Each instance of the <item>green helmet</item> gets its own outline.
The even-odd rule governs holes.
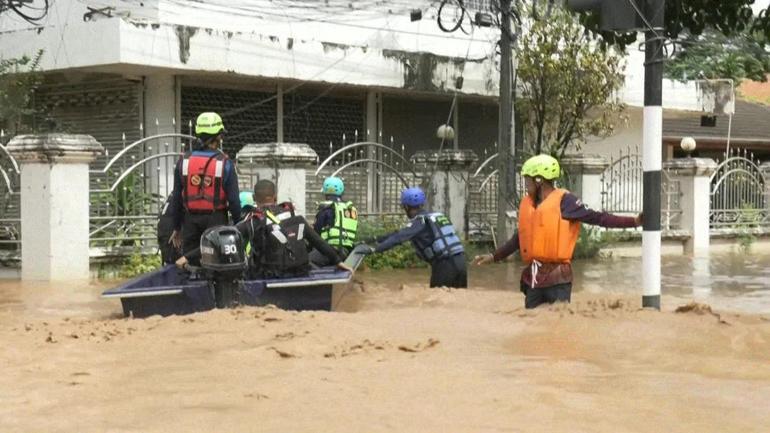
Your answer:
[[[252,208],[256,207],[255,202],[253,198],[253,193],[246,191],[239,193],[240,204],[242,208],[252,207]]]
[[[521,176],[537,177],[541,177],[547,180],[552,180],[557,179],[560,175],[560,167],[558,161],[552,156],[545,154],[541,154],[530,158],[523,164],[521,171]]]
[[[196,135],[204,134],[213,136],[217,135],[225,130],[224,128],[222,119],[219,114],[212,112],[204,112],[199,115],[196,121],[195,130]]]

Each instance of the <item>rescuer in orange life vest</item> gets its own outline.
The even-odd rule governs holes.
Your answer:
[[[560,176],[559,161],[548,155],[537,155],[524,162],[521,172],[526,184],[527,196],[522,199],[519,211],[518,230],[511,239],[491,254],[476,256],[473,262],[478,265],[500,261],[519,250],[523,261],[528,265],[521,274],[521,290],[525,295],[525,308],[534,308],[544,303],[553,303],[558,301],[571,302],[572,276],[571,260],[580,231],[580,222],[610,228],[627,228],[641,226],[643,216],[625,217],[592,210],[586,206],[575,196],[566,190],[555,188],[552,182]]]
[[[233,163],[221,150],[225,129],[221,118],[217,113],[207,112],[199,115],[196,121],[195,131],[197,138],[194,150],[185,154],[176,165],[174,176],[174,187],[171,200],[170,211],[174,224],[174,231],[170,240],[176,248],[182,247],[183,254],[199,247],[200,237],[207,228],[220,225],[229,225],[228,209],[233,222],[239,221],[241,210],[237,175]]]

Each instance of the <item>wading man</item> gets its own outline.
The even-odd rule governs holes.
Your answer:
[[[563,189],[555,188],[553,183],[560,175],[560,166],[556,159],[548,155],[538,155],[526,161],[522,167],[521,173],[525,180],[527,196],[522,199],[519,211],[518,229],[511,239],[491,254],[476,256],[473,262],[478,265],[500,261],[519,250],[526,266],[521,277],[521,290],[525,295],[525,308],[534,308],[544,303],[567,302],[571,301],[572,277],[571,261],[582,223],[610,228],[629,228],[641,225],[642,215],[635,217],[625,217],[592,210],[586,206],[574,195]]]

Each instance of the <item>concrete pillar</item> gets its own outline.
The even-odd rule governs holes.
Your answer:
[[[419,151],[412,156],[412,161],[416,166],[424,168],[431,175],[431,188],[426,192],[430,200],[429,205],[432,210],[444,213],[450,220],[458,231],[467,234],[466,202],[469,193],[468,186],[471,166],[478,160],[477,155],[471,150],[458,150],[444,149],[440,154],[436,151]]]
[[[14,137],[8,145],[8,150],[21,165],[20,188],[21,199],[22,263],[21,276],[23,280],[64,280],[89,278],[89,165],[104,148],[90,135],[47,134],[43,135],[26,135]]]
[[[277,185],[278,201],[291,201],[295,206],[298,214],[305,215],[306,210],[306,172],[315,167],[318,157],[316,153],[309,145],[302,143],[264,143],[262,144],[246,144],[237,154],[236,159],[241,175],[239,179],[241,190],[252,190],[255,183],[262,179],[267,179],[272,181]]]
[[[710,205],[710,178],[717,168],[717,163],[709,158],[677,158],[664,163],[663,168],[668,171],[670,179],[680,183],[681,198],[680,200],[682,213],[681,218],[681,229],[689,231],[691,236],[685,245],[685,253],[697,256],[707,255],[710,242],[710,225],[709,221]]]
[[[567,173],[566,177],[569,183],[568,187],[577,196],[589,207],[597,210],[602,209],[602,175],[609,166],[610,162],[605,157],[592,155],[565,155],[561,160],[561,164],[563,171]]]
[[[180,131],[181,114],[180,110],[181,96],[178,90],[178,81],[173,74],[155,74],[144,77],[144,132],[146,137],[161,134],[176,133]],[[145,174],[150,181],[150,191],[164,197],[171,193],[173,186],[173,170],[176,161],[172,158],[163,158],[146,164],[145,169]],[[162,153],[181,151],[179,140],[171,138],[166,138],[147,142],[146,156]]]

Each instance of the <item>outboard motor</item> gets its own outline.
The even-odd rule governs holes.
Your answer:
[[[209,282],[217,308],[226,308],[234,305],[238,298],[239,291],[243,283],[243,274],[247,267],[247,261],[244,251],[241,233],[234,227],[228,226],[217,226],[207,229],[202,235],[200,245],[201,258],[200,263]]]

